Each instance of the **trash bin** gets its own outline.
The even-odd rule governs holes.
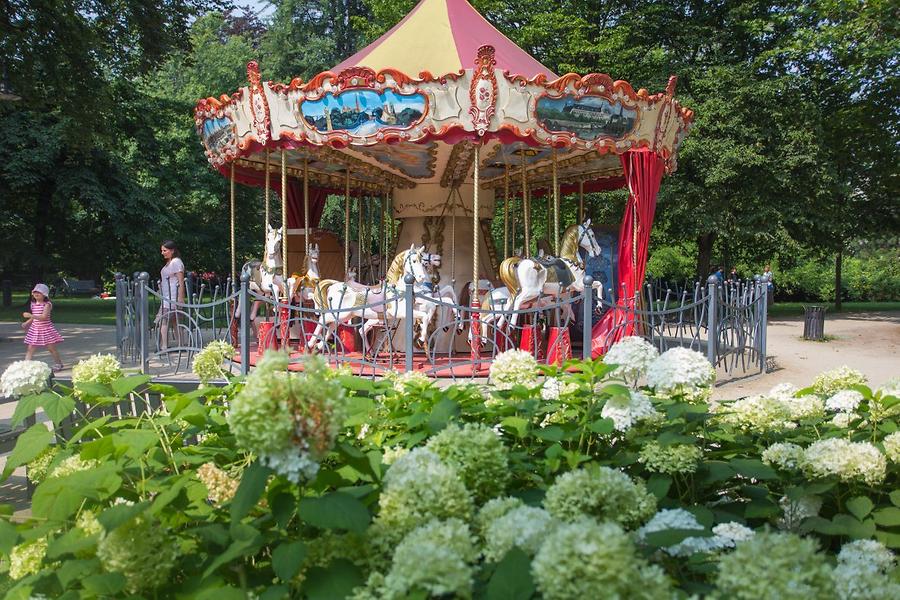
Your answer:
[[[825,306],[813,305],[809,306],[804,306],[805,318],[804,325],[803,338],[807,340],[822,340],[824,337],[824,326]]]

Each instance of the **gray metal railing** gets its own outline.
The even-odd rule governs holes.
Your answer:
[[[229,280],[223,288],[200,288],[182,303],[163,295],[160,282],[151,282],[146,272],[133,278],[117,275],[116,335],[120,361],[140,366],[142,372],[162,377],[189,373],[194,355],[213,339],[227,341],[237,349],[231,363],[232,371],[246,374],[267,347],[289,348],[292,363],[300,363],[304,354],[317,352],[334,367],[348,367],[356,374],[375,377],[391,371],[418,371],[431,376],[461,379],[486,376],[496,354],[516,346],[530,351],[537,359],[558,364],[570,357],[590,359],[592,351],[601,354],[624,335],[642,335],[662,351],[679,345],[705,353],[712,364],[728,373],[765,370],[767,306],[765,285],[751,282],[694,284],[693,289],[662,290],[650,283],[630,299],[613,302],[597,297],[590,278],[585,279],[584,291],[561,297],[541,297],[528,308],[514,310],[506,306],[467,306],[433,295],[432,291],[413,282],[363,289],[337,283],[330,308],[317,308],[308,303],[287,303],[252,290],[246,274],[236,287]],[[355,301],[348,307],[344,297],[353,290]]]

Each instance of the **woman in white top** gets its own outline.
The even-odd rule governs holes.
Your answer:
[[[156,320],[160,327],[160,346],[162,350],[168,347],[168,331],[170,327],[178,328],[177,317],[177,303],[185,303],[185,268],[176,243],[171,240],[166,240],[161,245],[161,255],[166,262],[160,273],[160,293],[162,300]]]

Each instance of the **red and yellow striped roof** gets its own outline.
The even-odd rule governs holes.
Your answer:
[[[333,71],[338,72],[348,67],[363,66],[376,70],[392,68],[411,76],[427,71],[437,76],[473,68],[478,47],[485,45],[493,45],[498,68],[530,78],[542,73],[551,79],[556,77],[552,72],[511,41],[495,28],[465,0],[421,0],[417,6],[396,25],[374,42],[334,67]]]

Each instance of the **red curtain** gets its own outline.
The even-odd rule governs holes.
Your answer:
[[[635,308],[634,298],[637,289],[643,284],[650,238],[658,193],[664,169],[664,161],[654,152],[643,148],[626,152],[621,159],[629,194],[624,216],[620,229],[618,256],[618,285],[616,289],[619,307],[608,311],[592,330],[592,357],[596,358],[603,354],[612,343],[633,333],[633,315],[630,319],[626,310]],[[637,234],[635,239],[635,217],[637,221]]]
[[[288,229],[305,228],[304,217],[304,209],[303,186],[302,181],[291,178],[288,183],[288,199],[287,203]],[[311,228],[318,227],[324,209],[328,191],[321,188],[309,186],[309,209]],[[276,194],[280,198],[280,189],[276,189]]]

